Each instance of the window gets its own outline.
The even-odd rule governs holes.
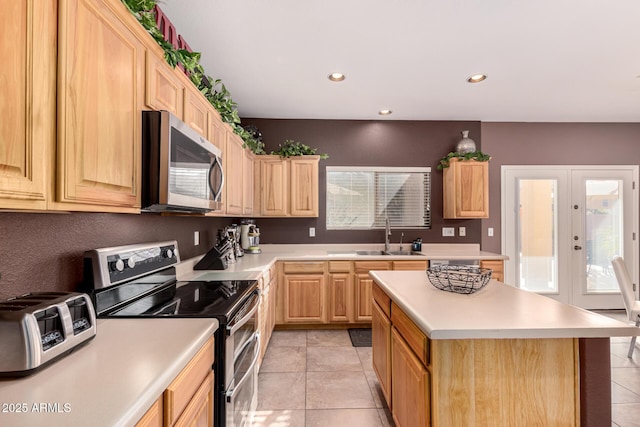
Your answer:
[[[430,228],[431,223],[430,206],[430,168],[374,167],[327,167],[326,201],[327,205],[327,229],[333,230],[348,229],[362,229],[383,228],[385,224],[385,216],[389,218],[392,227],[420,228]]]

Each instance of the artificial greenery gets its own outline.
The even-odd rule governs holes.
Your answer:
[[[488,161],[492,158],[487,154],[480,151],[476,151],[474,152],[465,153],[455,152],[451,152],[442,158],[440,160],[437,166],[437,170],[442,170],[449,167],[450,163],[450,159],[455,158],[459,158],[465,160]]]
[[[306,145],[296,141],[287,139],[282,143],[278,145],[278,150],[272,151],[271,154],[279,155],[281,157],[285,158],[304,155],[317,155],[317,149],[318,148],[314,149]],[[328,154],[320,154],[320,159],[325,159],[329,157]]]
[[[156,0],[121,0],[145,29],[164,50],[167,63],[174,68],[180,63],[184,68],[191,81],[219,113],[223,121],[229,124],[235,133],[241,137],[244,143],[244,147],[248,148],[257,154],[265,154],[263,143],[242,127],[236,104],[232,99],[230,93],[220,79],[213,79],[207,75],[200,63],[201,54],[197,52],[192,52],[182,49],[176,49],[172,44],[165,40],[163,35],[156,25],[153,9],[156,4]]]

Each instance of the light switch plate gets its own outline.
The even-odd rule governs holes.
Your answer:
[[[309,230],[309,237],[315,237],[315,227],[310,227]]]
[[[194,231],[194,246],[198,246],[199,244],[199,231]]]
[[[494,235],[494,229],[491,227],[490,226],[487,230],[488,234],[488,237],[493,237]]]
[[[442,236],[449,237],[455,236],[455,228],[453,227],[443,227],[442,230]]]
[[[459,227],[458,231],[459,231],[458,235],[462,237],[466,236],[466,227]]]

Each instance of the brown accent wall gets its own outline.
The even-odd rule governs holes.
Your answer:
[[[170,217],[151,214],[134,215],[128,214],[68,213],[21,213],[5,212],[0,214],[0,299],[34,291],[74,291],[82,279],[82,261],[85,250],[129,244],[170,240],[176,240],[183,260],[206,252],[214,243],[217,229],[231,223],[232,219],[195,217]],[[193,246],[193,231],[200,231],[200,246]]]
[[[640,165],[640,123],[521,123],[483,122],[481,126],[482,132],[482,149],[493,157],[490,163],[490,218],[482,221],[481,245],[483,250],[501,253],[501,165]],[[494,228],[494,237],[487,237],[487,230],[490,226]]]
[[[432,170],[432,229],[393,229],[391,239],[392,243],[399,243],[400,233],[404,232],[404,243],[421,236],[425,242],[480,243],[480,220],[443,220],[442,215],[442,172],[436,170],[437,163],[441,157],[454,150],[462,130],[470,130],[470,137],[475,140],[479,150],[481,144],[480,123],[465,121],[382,121],[324,120],[249,119],[243,119],[243,124],[253,124],[261,130],[267,151],[275,150],[285,139],[292,139],[318,149],[318,153],[326,153],[331,157],[320,161],[319,184],[319,219],[257,219],[261,234],[261,241],[269,243],[384,243],[384,234],[383,230],[357,231],[326,231],[326,166],[400,166],[421,167],[430,166]],[[441,226],[452,226],[456,227],[466,226],[466,237],[442,237]],[[316,227],[316,238],[309,237],[309,227]]]

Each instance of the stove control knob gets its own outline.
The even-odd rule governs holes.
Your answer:
[[[121,259],[116,260],[118,261],[111,261],[109,264],[111,271],[117,271],[121,272],[124,270],[125,266],[124,261]]]
[[[134,268],[135,266],[135,260],[134,262],[133,258],[128,258],[130,259],[126,260],[126,264],[128,268]]]
[[[169,248],[168,248],[164,250],[164,257],[169,259],[174,257],[174,252]]]

